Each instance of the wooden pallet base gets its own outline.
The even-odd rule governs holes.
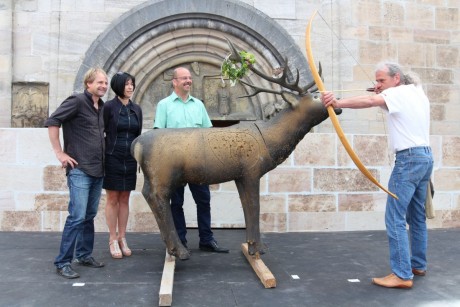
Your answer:
[[[242,243],[241,247],[243,253],[257,275],[260,279],[265,288],[272,288],[276,287],[276,279],[268,268],[264,263],[258,254],[254,255],[250,255],[248,251],[248,243]]]
[[[159,294],[159,306],[171,306],[172,302],[172,295],[174,279],[175,265],[175,257],[168,254],[167,250],[166,252],[165,261],[164,266],[161,283]]]
[[[172,306],[172,296],[174,279],[175,267],[175,263],[176,257],[169,255],[167,251],[166,252],[164,266],[160,288],[159,295],[159,306]],[[249,255],[247,243],[242,243],[241,247],[243,253],[253,269],[257,275],[260,279],[265,288],[276,288],[276,279],[268,268],[264,263],[258,254],[253,256],[254,255]]]

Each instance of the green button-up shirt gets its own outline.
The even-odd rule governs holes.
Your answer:
[[[190,95],[184,103],[181,98],[174,92],[171,95],[161,100],[157,105],[154,123],[154,128],[207,128],[212,127],[212,124],[202,101]]]

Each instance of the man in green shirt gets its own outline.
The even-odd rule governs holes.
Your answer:
[[[191,74],[189,70],[183,67],[179,67],[174,70],[172,83],[173,87],[173,93],[159,102],[157,106],[154,124],[154,128],[211,128],[212,124],[202,101],[190,95],[192,80]],[[200,250],[222,253],[229,253],[228,249],[220,247],[214,238],[211,228],[210,192],[208,185],[200,185],[188,183],[190,190],[197,206],[197,216],[199,235],[200,239],[199,246]],[[183,245],[187,248],[185,215],[183,210],[184,196],[184,186],[176,189],[171,196],[171,210],[176,230]]]

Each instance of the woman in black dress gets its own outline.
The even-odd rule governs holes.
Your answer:
[[[125,238],[129,212],[129,199],[131,190],[135,190],[137,176],[136,175],[137,163],[130,153],[130,147],[133,140],[141,134],[143,121],[141,108],[131,100],[135,87],[135,78],[126,72],[119,72],[112,77],[111,84],[111,89],[117,94],[115,98],[105,103],[104,107],[105,141],[106,145],[105,154],[105,174],[103,188],[106,189],[106,196],[107,200],[105,209],[106,221],[110,232],[109,245],[111,256],[118,259],[124,256],[130,256],[132,252],[129,248]]]

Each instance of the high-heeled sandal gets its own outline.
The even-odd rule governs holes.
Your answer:
[[[126,238],[123,238],[119,239],[119,244],[123,255],[126,256],[131,256],[132,252],[128,246],[127,243]]]
[[[119,243],[117,240],[113,240],[109,242],[109,248],[112,258],[116,259],[120,259],[124,256],[123,255],[120,249]]]

